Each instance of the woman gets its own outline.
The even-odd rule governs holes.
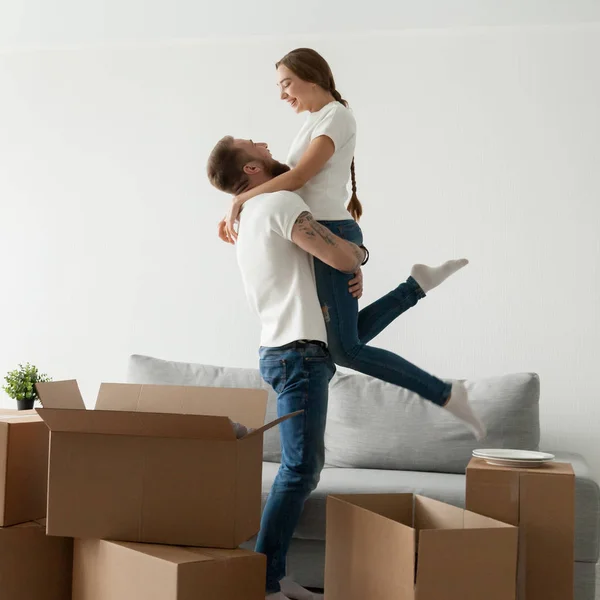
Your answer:
[[[229,214],[220,225],[220,237],[225,241],[234,242],[236,238],[234,224],[244,203],[259,194],[285,190],[297,192],[309,207],[314,217],[338,236],[359,245],[363,243],[362,232],[357,222],[363,212],[357,193],[354,159],[356,123],[347,103],[337,90],[332,72],[324,58],[312,49],[301,48],[292,51],[276,64],[280,96],[297,114],[307,112],[308,117],[292,144],[287,162],[291,170],[234,198]],[[449,261],[436,268],[415,264],[407,281],[359,312],[357,298],[348,292],[349,281],[352,277],[335,270],[315,259],[315,272],[317,289],[327,327],[329,350],[335,363],[408,389],[444,408],[467,423],[478,439],[485,436],[485,428],[470,407],[465,386],[462,382],[447,383],[425,372],[394,353],[366,345],[401,314],[414,305],[428,292],[469,262],[465,259]],[[352,195],[347,206],[347,188],[349,179],[352,184]]]

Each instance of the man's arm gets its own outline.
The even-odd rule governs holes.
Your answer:
[[[331,267],[342,272],[350,274],[356,273],[365,259],[366,253],[362,248],[335,235],[328,229],[316,221],[308,211],[301,213],[297,219],[292,230],[292,241],[301,248]]]

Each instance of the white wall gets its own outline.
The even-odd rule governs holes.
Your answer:
[[[300,121],[278,100],[272,63],[285,51],[302,43],[314,46],[331,59],[341,92],[352,102],[360,127],[357,156],[359,190],[366,209],[362,226],[373,257],[366,271],[366,303],[403,279],[414,262],[435,262],[466,254],[473,264],[381,335],[377,342],[441,376],[475,377],[527,370],[541,374],[543,447],[584,452],[600,478],[598,371],[600,272],[600,169],[600,70],[600,25],[478,28],[397,33],[135,45],[4,52],[0,56],[0,321],[0,374],[22,361],[33,361],[56,378],[78,377],[90,402],[100,380],[122,380],[129,353],[138,352],[174,359],[254,367],[259,329],[245,302],[232,249],[217,240],[214,228],[228,201],[205,182],[204,161],[214,142],[225,133],[269,140],[275,155],[283,158]]]
[[[229,36],[270,35],[352,33],[370,31],[393,31],[409,29],[485,26],[570,24],[600,21],[600,2],[593,0],[372,0],[367,2],[339,0],[306,0],[291,2],[276,0],[261,0],[228,2],[188,0],[54,0],[19,0],[3,3],[0,24],[0,47],[15,47],[116,42],[179,40]]]

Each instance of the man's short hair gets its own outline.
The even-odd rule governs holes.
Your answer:
[[[210,181],[213,186],[222,191],[235,195],[242,193],[249,186],[249,180],[248,176],[243,169],[246,164],[253,159],[242,149],[234,147],[234,138],[231,136],[225,136],[214,147],[209,157],[207,165],[207,174]]]

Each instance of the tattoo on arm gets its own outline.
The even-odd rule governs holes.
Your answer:
[[[296,224],[301,235],[312,240],[315,240],[320,237],[325,243],[333,248],[340,248],[340,240],[327,228],[315,220],[310,212],[306,211],[300,214],[296,220]],[[351,242],[341,240],[341,245],[347,245],[352,255],[355,259],[355,263],[351,270],[346,272],[350,274],[354,273],[359,269],[365,257],[365,253],[362,248]]]
[[[337,241],[331,232],[325,227],[316,221],[314,219],[311,213],[305,211],[299,215],[296,221],[300,232],[304,235],[310,238],[320,237],[329,245],[334,247],[337,246]]]
[[[365,253],[362,248],[353,243],[351,244],[354,255],[357,259],[357,263],[356,270],[358,270],[362,264],[365,258]]]

